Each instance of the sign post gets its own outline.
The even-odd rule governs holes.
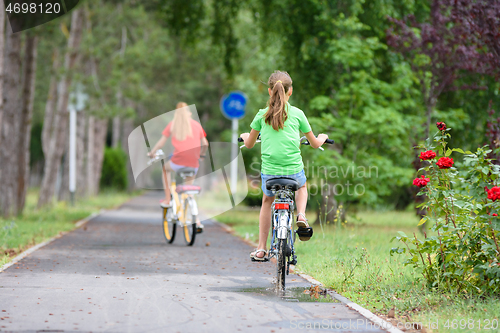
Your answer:
[[[247,102],[247,98],[245,94],[239,91],[233,91],[228,94],[223,96],[220,103],[221,110],[224,116],[232,121],[232,137],[231,160],[231,182],[230,184],[232,193],[235,194],[237,187],[237,178],[238,162],[237,158],[238,154],[238,120],[244,117],[245,113],[245,107]]]
[[[84,93],[81,85],[77,85],[75,92],[72,92],[69,97],[70,98],[70,102],[68,106],[69,114],[69,130],[70,134],[69,143],[69,185],[70,197],[71,205],[74,206],[76,187],[76,134],[77,116],[77,112],[83,109],[88,96]]]

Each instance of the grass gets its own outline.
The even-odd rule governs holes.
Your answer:
[[[76,222],[101,209],[113,208],[123,203],[132,197],[134,193],[106,191],[94,197],[78,200],[73,208],[66,202],[59,202],[51,207],[40,209],[36,209],[36,204],[38,197],[38,190],[30,190],[27,197],[27,201],[25,210],[22,216],[6,219],[0,217],[0,266],[6,264],[15,256],[28,248],[51,238],[62,232],[73,230]]]
[[[347,225],[341,228],[330,225],[315,225],[315,235],[309,242],[298,242],[296,248],[298,259],[297,270],[312,276],[324,284],[373,312],[383,316],[395,308],[396,318],[406,322],[421,322],[429,331],[440,332],[472,331],[476,332],[483,331],[488,321],[496,320],[498,327],[493,326],[488,332],[500,332],[500,299],[471,297],[464,295],[445,294],[432,291],[424,287],[420,273],[413,268],[402,263],[406,260],[406,255],[395,255],[391,257],[389,253],[390,249],[402,245],[390,241],[400,230],[409,235],[415,233],[419,236],[417,228],[418,218],[410,211],[401,212],[389,211],[385,212],[365,211],[349,217]],[[217,217],[219,221],[230,225],[239,236],[255,241],[258,239],[258,210],[247,209],[242,211],[234,210]],[[428,323],[437,322],[439,327],[437,329]],[[466,323],[465,328],[461,330],[461,324]],[[307,215],[313,217],[315,213],[311,212]],[[482,328],[478,329],[480,323]]]

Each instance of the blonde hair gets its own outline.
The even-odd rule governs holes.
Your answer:
[[[275,71],[269,78],[268,83],[271,93],[268,103],[269,108],[264,116],[266,124],[270,125],[277,131],[284,128],[284,123],[288,117],[286,106],[285,94],[289,91],[292,86],[292,80],[287,72]]]
[[[171,130],[172,135],[176,140],[181,141],[185,140],[188,137],[192,136],[191,117],[190,111],[188,105],[184,102],[179,102],[176,107],[176,110],[172,121]]]

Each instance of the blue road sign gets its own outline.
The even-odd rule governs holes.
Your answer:
[[[239,91],[233,91],[228,94],[223,96],[220,102],[220,107],[223,114],[226,118],[231,119],[241,119],[245,114],[245,108],[247,101],[245,94]]]

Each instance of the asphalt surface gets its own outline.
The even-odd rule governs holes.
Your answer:
[[[85,226],[67,234],[33,253],[0,273],[0,332],[231,332],[294,332],[298,331],[339,332],[382,332],[358,313],[341,303],[311,302],[309,296],[301,293],[311,285],[299,276],[291,274],[287,277],[287,297],[278,297],[273,291],[274,263],[252,263],[248,255],[252,248],[214,222],[206,221],[204,234],[198,235],[194,246],[186,247],[180,232],[173,244],[166,244],[161,229],[161,211],[158,205],[159,193],[150,192],[133,200],[116,210],[107,212],[89,221]]]

